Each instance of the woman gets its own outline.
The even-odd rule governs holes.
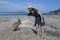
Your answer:
[[[42,34],[41,38],[44,38],[44,27],[43,26],[45,25],[42,14],[39,12],[37,11],[39,10],[37,10],[31,6],[29,6],[28,8],[29,14],[22,20],[26,20],[28,17],[29,16],[34,16],[35,18],[35,22],[36,30],[36,34],[39,35],[39,27],[41,30],[41,34],[42,32],[41,36]]]

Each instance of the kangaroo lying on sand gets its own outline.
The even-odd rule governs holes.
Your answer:
[[[15,31],[19,30],[18,26],[21,24],[21,20],[19,18],[18,21],[12,24],[13,30],[14,31]]]

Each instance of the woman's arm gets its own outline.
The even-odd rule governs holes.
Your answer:
[[[43,22],[43,17],[41,12],[38,12],[38,14],[41,18],[41,22]],[[34,11],[31,12],[34,14]]]
[[[29,18],[27,17],[29,16],[26,16],[20,21],[23,21]]]
[[[38,14],[41,18],[41,22],[43,22],[43,17],[41,12],[38,12]]]

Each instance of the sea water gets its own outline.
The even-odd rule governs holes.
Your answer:
[[[16,17],[21,19],[29,14],[25,13],[0,13],[0,18],[3,17],[1,18],[6,17],[10,17],[11,18],[12,17]],[[49,16],[53,16],[53,14],[48,14],[44,13],[42,14],[44,18],[48,17]]]
[[[17,16],[18,17],[27,16],[27,14],[23,13],[0,13],[0,17],[10,17]],[[43,14],[44,17],[48,16],[52,16],[49,14],[45,14],[47,13]]]

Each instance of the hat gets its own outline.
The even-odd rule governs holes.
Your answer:
[[[28,6],[28,8],[34,8],[32,6]]]

